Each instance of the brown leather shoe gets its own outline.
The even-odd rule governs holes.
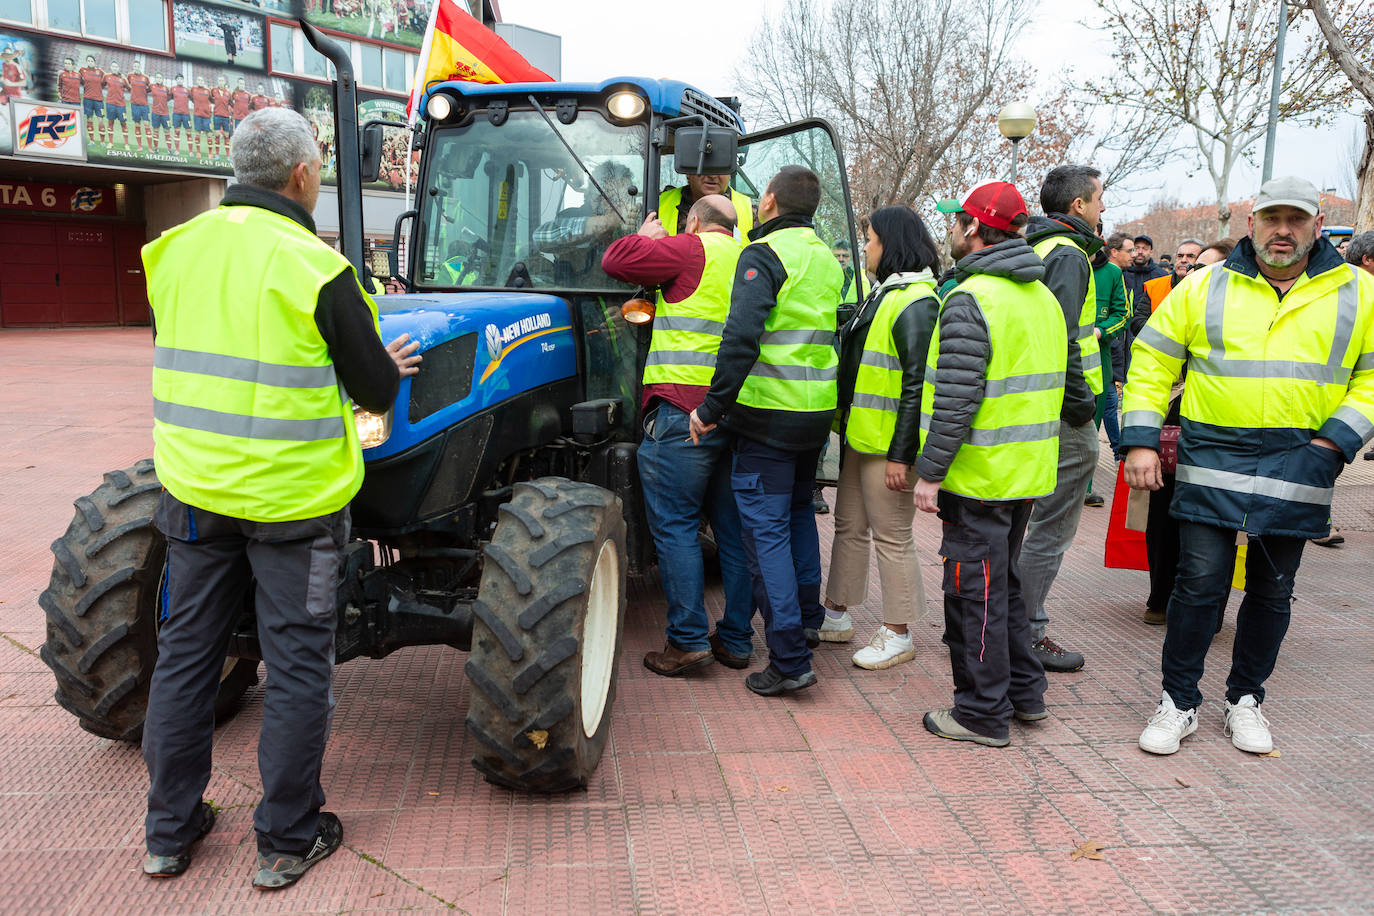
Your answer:
[[[646,653],[643,660],[644,666],[655,673],[663,676],[672,677],[679,676],[712,663],[714,659],[711,650],[691,651],[684,651],[667,642],[663,651]]]

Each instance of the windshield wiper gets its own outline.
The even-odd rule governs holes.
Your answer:
[[[622,223],[626,222],[626,218],[593,175],[583,161],[556,126],[534,96],[532,94],[527,97],[532,106],[541,116],[582,170],[592,184],[615,213]]]

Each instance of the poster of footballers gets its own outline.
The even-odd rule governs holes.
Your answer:
[[[40,59],[37,47],[26,37],[11,33],[0,32],[0,107],[0,153],[9,154],[13,152],[13,141],[8,102],[9,98],[37,98],[37,63]]]
[[[419,48],[422,42],[429,15],[429,4],[434,0],[304,0],[303,13],[305,19],[318,27],[333,29],[383,41],[387,41]]]
[[[191,57],[227,66],[260,69],[264,67],[264,21],[261,16],[237,12],[230,8],[212,6],[202,3],[175,0],[172,5],[173,27],[177,53],[184,57]]]
[[[410,182],[412,187],[417,183],[418,175],[419,151],[410,151],[410,132],[402,127],[383,130],[382,153],[378,176],[362,176],[366,186],[401,191],[406,187],[407,162],[409,162]],[[405,124],[405,104],[397,100],[385,98],[363,100],[359,104],[359,123],[364,124],[372,120],[394,121],[400,124]]]

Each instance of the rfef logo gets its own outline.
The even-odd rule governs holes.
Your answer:
[[[78,113],[73,110],[60,109],[56,110],[40,106],[33,109],[29,115],[19,122],[16,131],[20,149],[37,146],[47,149],[55,149],[64,145],[78,131]]]
[[[90,212],[99,208],[103,200],[103,191],[87,187],[81,187],[74,192],[71,199],[71,210],[78,211]]]

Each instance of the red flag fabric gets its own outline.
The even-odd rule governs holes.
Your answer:
[[[1110,568],[1145,570],[1149,568],[1145,545],[1145,533],[1128,529],[1125,525],[1128,498],[1130,491],[1124,480],[1124,464],[1119,464],[1117,478],[1110,511],[1103,566]]]
[[[508,44],[453,0],[436,0],[422,45],[416,77],[406,114],[412,117],[426,88],[433,82],[451,79],[493,84],[499,83],[552,81],[552,77],[532,65]]]

